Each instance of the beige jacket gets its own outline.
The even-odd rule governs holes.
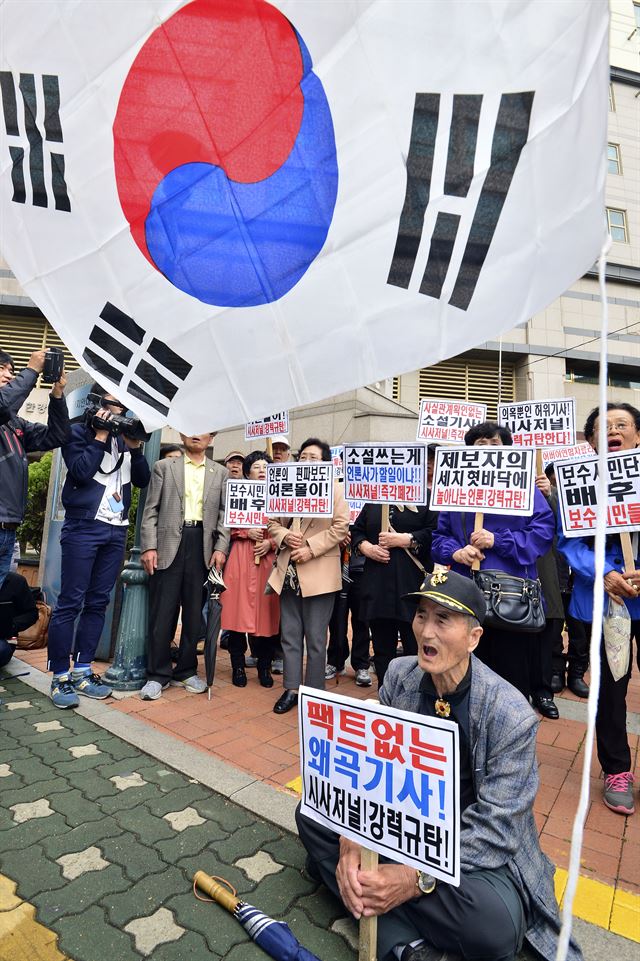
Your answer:
[[[182,458],[169,458],[155,462],[147,492],[141,528],[141,552],[155,548],[158,553],[158,569],[163,570],[169,567],[175,558],[180,543],[184,516],[184,462]],[[211,556],[216,549],[228,554],[230,533],[224,524],[226,483],[228,476],[227,469],[207,458],[205,462],[205,474],[203,498],[203,549],[205,565],[209,567]]]
[[[313,560],[297,565],[297,572],[302,596],[309,597],[339,591],[342,585],[340,545],[349,532],[349,507],[344,497],[341,484],[334,482],[334,508],[332,518],[312,517],[302,517],[300,531],[306,543],[313,553]],[[284,542],[285,535],[291,530],[289,518],[274,517],[270,519],[268,525],[269,536],[275,541],[279,549],[274,567],[268,583],[277,593],[281,593],[287,568],[290,560],[291,550]]]

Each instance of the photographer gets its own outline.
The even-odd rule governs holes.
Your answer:
[[[62,453],[68,472],[62,493],[65,518],[61,535],[61,590],[49,627],[48,641],[49,667],[52,671],[51,700],[59,708],[77,707],[80,695],[104,700],[112,691],[92,669],[92,663],[104,623],[106,608],[122,562],[125,549],[132,484],[145,488],[149,482],[150,470],[141,448],[142,438],[147,437],[139,420],[123,417],[127,407],[95,383],[90,393],[84,423],[72,425],[70,441],[62,447]],[[72,649],[74,653],[74,669],[69,671]],[[74,646],[74,625],[79,615]]]
[[[15,533],[23,518],[26,505],[28,488],[28,452],[51,450],[63,444],[69,436],[69,417],[63,391],[66,381],[63,367],[59,372],[59,376],[51,391],[47,425],[34,423],[17,416],[17,412],[34,388],[38,376],[44,369],[47,351],[39,350],[32,353],[26,368],[15,376],[13,360],[10,355],[0,349],[0,588],[10,569],[15,541]]]

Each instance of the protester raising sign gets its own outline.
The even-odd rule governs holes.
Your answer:
[[[264,481],[228,479],[226,483],[225,514],[224,521],[225,527],[246,528],[261,528],[266,526],[267,518],[265,513],[266,491],[266,485]]]
[[[269,415],[261,419],[249,422],[245,424],[245,441],[249,441],[270,436],[287,434],[289,429],[289,415],[287,411],[283,411]]]
[[[352,444],[344,446],[345,496],[346,500],[358,500],[371,503],[424,504],[426,500],[426,481],[425,476],[426,448],[420,444]]]
[[[487,418],[487,406],[483,404],[475,404],[459,401],[435,400],[423,399],[420,404],[418,427],[416,437],[418,441],[463,444],[466,433],[473,424],[485,422]]]
[[[447,721],[303,687],[299,690],[300,755],[303,791],[300,812],[328,828],[394,861],[407,864],[457,886],[460,880],[459,742],[457,724]]]
[[[581,458],[588,458],[594,456],[594,450],[589,443],[584,442],[580,444],[575,444],[569,447],[545,449],[541,450],[542,469],[546,470],[550,463],[555,465],[558,461],[571,460]]]
[[[344,448],[341,446],[331,446],[330,450],[331,452],[332,462],[334,469],[334,478],[337,480],[342,479],[344,475],[343,470],[343,458]]]
[[[464,512],[531,515],[533,511],[534,489],[534,450],[525,448],[476,446],[455,448],[440,448],[436,449],[430,506],[436,510],[451,510]]]
[[[498,422],[511,430],[514,444],[525,447],[563,447],[575,444],[575,430],[576,406],[574,398],[566,398],[558,400],[533,401],[515,404],[498,406]]]
[[[557,462],[555,467],[560,513],[563,531],[566,537],[576,537],[595,529],[598,506],[597,497],[598,459],[594,452],[590,458],[571,462]],[[607,454],[608,484],[607,513],[607,533],[640,530],[640,449]]]
[[[267,468],[267,498],[266,513],[270,516],[333,516],[333,465],[325,462],[300,462],[302,463],[270,464]]]

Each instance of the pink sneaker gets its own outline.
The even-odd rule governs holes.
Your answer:
[[[633,786],[634,777],[630,771],[612,775],[605,775],[605,783],[603,800],[605,805],[612,811],[626,815],[632,815],[634,811]]]

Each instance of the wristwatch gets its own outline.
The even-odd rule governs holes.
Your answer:
[[[426,895],[430,894],[435,890],[436,884],[436,879],[432,876],[425,872],[419,870],[415,871],[417,876],[416,881],[417,886],[421,894]]]

